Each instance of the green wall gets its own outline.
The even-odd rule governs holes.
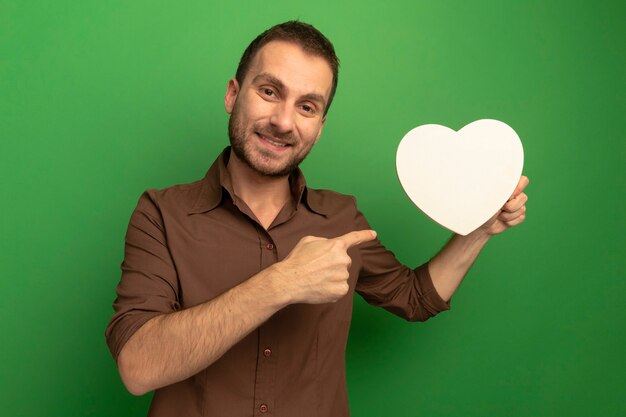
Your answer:
[[[2,192],[1,239],[0,415],[9,416],[143,416],[150,396],[135,398],[124,390],[102,336],[110,316],[128,218],[142,190],[199,179],[227,141],[222,95],[243,49],[257,33],[277,22],[297,18],[313,23],[333,40],[342,63],[338,92],[321,141],[303,166],[311,185],[353,194],[381,238],[405,262],[417,265],[435,254],[450,236],[415,208],[404,195],[395,175],[395,148],[404,134],[417,125],[436,122],[457,129],[478,118],[497,118],[510,124],[522,138],[526,157],[524,173],[530,177],[527,222],[490,242],[452,301],[452,310],[422,324],[410,324],[357,300],[347,356],[350,403],[353,416],[626,416],[626,393],[625,224],[625,5],[619,1],[322,1],[303,3],[291,1],[131,1],[0,1],[0,161]]]

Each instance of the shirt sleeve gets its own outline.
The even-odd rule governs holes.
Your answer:
[[[122,275],[116,290],[117,296],[113,304],[114,314],[105,332],[106,340],[113,357],[117,361],[120,352],[127,341],[142,325],[155,316],[180,310],[178,278],[167,243],[162,214],[157,204],[155,190],[148,190],[140,198],[138,204],[131,217],[126,235],[124,260],[121,265]]]
[[[393,253],[384,247],[379,240],[375,240],[359,245],[362,267],[355,289],[369,304],[380,307],[409,321],[424,321],[437,314],[450,308],[450,303],[443,300],[436,291],[429,273],[428,262],[412,270],[399,262]],[[356,218],[357,230],[367,229],[371,228],[362,213],[357,210]]]

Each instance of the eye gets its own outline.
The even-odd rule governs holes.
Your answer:
[[[301,109],[305,112],[311,114],[315,114],[316,110],[313,106],[307,104],[303,104],[302,106],[301,104]]]
[[[269,88],[265,88],[262,90],[265,95],[270,96],[274,96],[275,94],[273,90]]]

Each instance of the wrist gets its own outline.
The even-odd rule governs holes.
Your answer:
[[[487,231],[481,227],[477,229],[465,236],[460,236],[463,238],[474,243],[481,244],[485,244],[494,236]]]
[[[281,309],[295,302],[292,293],[289,289],[289,285],[290,281],[281,267],[282,263],[278,262],[265,269],[258,274],[257,275],[260,289],[266,292],[267,296],[276,307],[277,309]]]

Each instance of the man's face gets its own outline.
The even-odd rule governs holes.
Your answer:
[[[225,109],[231,114],[229,124],[229,134],[232,147],[236,156],[258,173],[268,176],[286,176],[302,162],[319,138],[325,121],[324,111],[329,97],[332,85],[332,72],[330,66],[323,58],[307,54],[298,45],[281,41],[272,41],[260,49],[252,61],[248,71],[241,85],[233,78],[229,82],[225,98]]]

